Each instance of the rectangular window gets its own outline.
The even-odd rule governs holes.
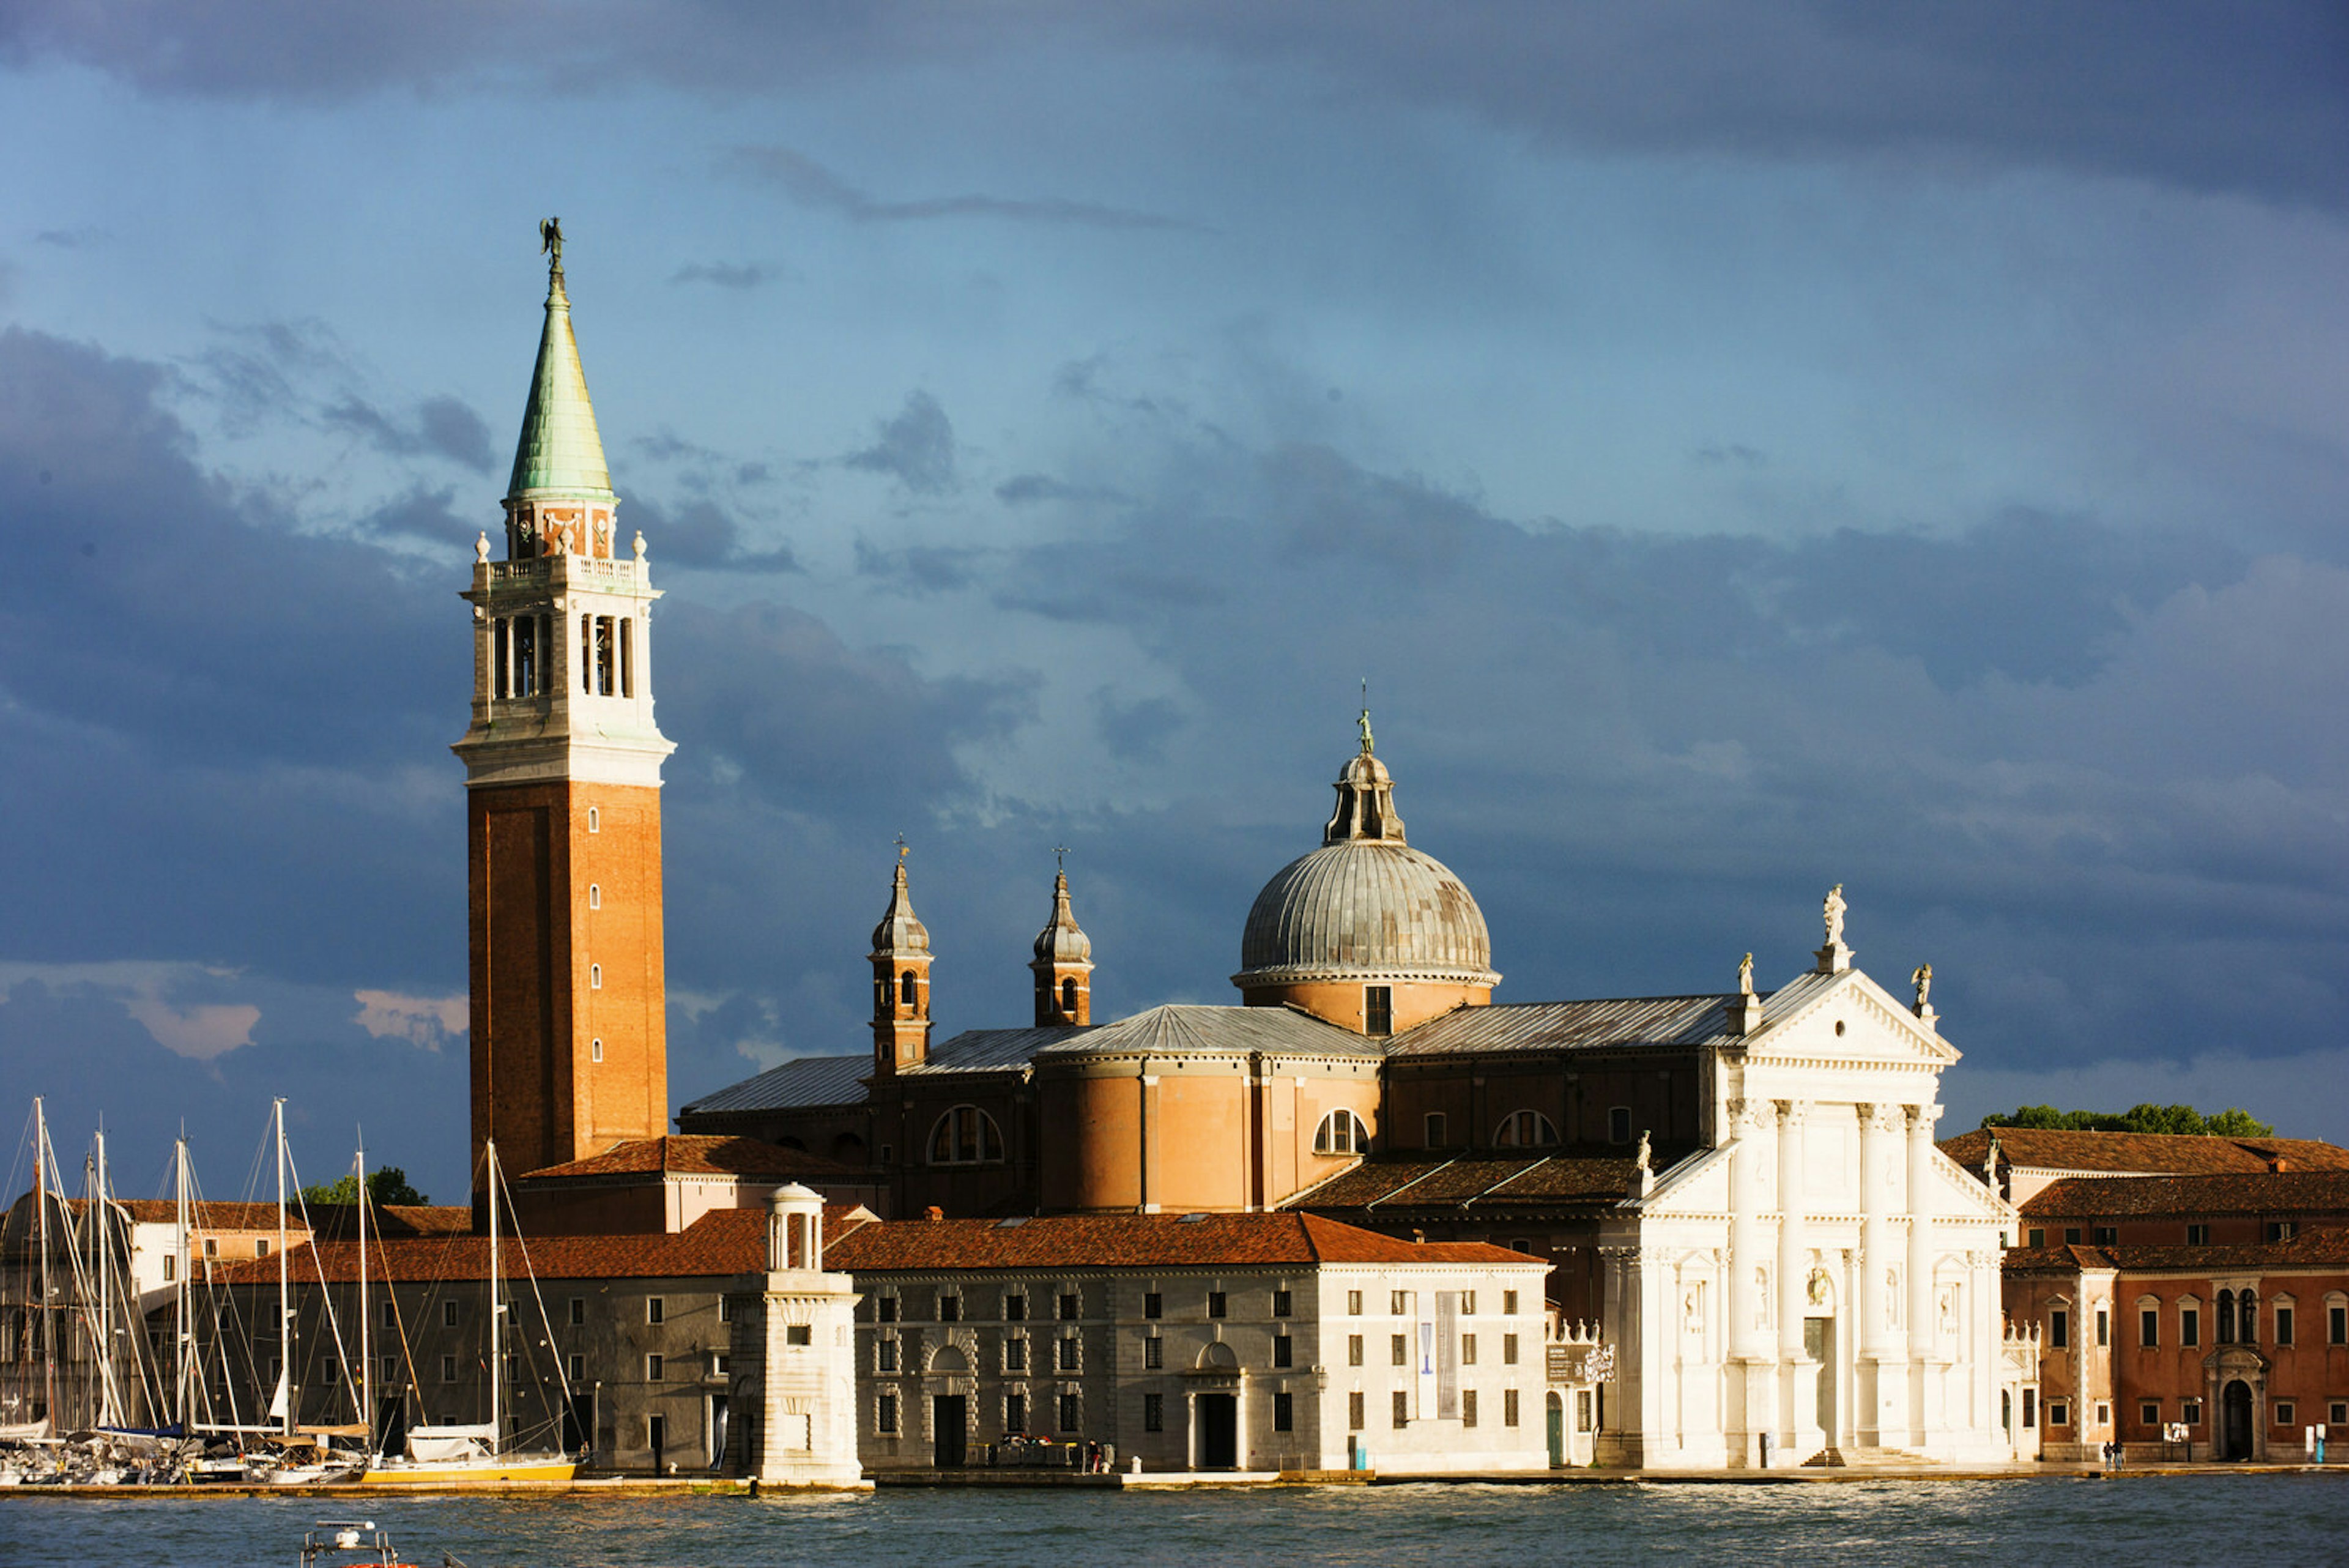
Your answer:
[[[399,1382],[399,1358],[396,1355],[386,1355],[381,1362],[381,1381],[387,1386],[396,1388]]]
[[[1074,1335],[1061,1337],[1057,1342],[1057,1367],[1062,1371],[1076,1371],[1079,1366],[1079,1341]]]
[[[1472,1334],[1461,1335],[1461,1363],[1465,1366],[1474,1366],[1476,1362],[1476,1336]]]
[[[256,1239],[255,1247],[255,1258],[267,1258],[271,1243],[267,1238]]]
[[[1293,1339],[1287,1334],[1274,1336],[1272,1343],[1272,1366],[1276,1368],[1288,1368],[1293,1366]]]
[[[1006,1371],[1023,1372],[1028,1369],[1028,1351],[1029,1342],[1025,1336],[1010,1336],[1004,1343],[1004,1359]]]
[[[202,1240],[202,1254],[208,1259],[218,1258],[218,1238],[207,1237]]]
[[[647,1356],[647,1381],[656,1383],[664,1381],[664,1357],[658,1354],[651,1354]]]
[[[1503,1292],[1503,1306],[1502,1311],[1504,1315],[1516,1315],[1518,1312],[1519,1293],[1514,1290]]]
[[[1022,1393],[1014,1392],[1006,1394],[1004,1404],[1004,1431],[1008,1434],[1024,1434],[1027,1427],[1026,1396]]]
[[[1359,1290],[1350,1290],[1347,1293],[1347,1309],[1349,1315],[1361,1315],[1363,1309],[1363,1293]]]
[[[2095,1342],[2098,1347],[2107,1347],[2110,1342],[2109,1330],[2109,1313],[2100,1306],[2095,1314]]]
[[[1503,1361],[1505,1365],[1517,1365],[1519,1351],[1519,1336],[1515,1334],[1503,1335]]]
[[[1399,1389],[1392,1394],[1392,1425],[1394,1429],[1402,1429],[1407,1427],[1409,1420],[1409,1394]]]
[[[895,1435],[899,1431],[898,1399],[895,1393],[883,1393],[877,1397],[875,1409],[875,1428],[878,1433]]]
[[[1143,1430],[1152,1433],[1163,1432],[1164,1428],[1164,1395],[1153,1393],[1143,1395]]]
[[[647,1301],[647,1324],[659,1324],[665,1323],[665,1299],[660,1297],[649,1297]]]
[[[2274,1424],[2280,1427],[2290,1428],[2295,1424],[2296,1407],[2293,1401],[2281,1400],[2274,1403]]]
[[[452,1299],[443,1302],[442,1320],[444,1328],[453,1328],[459,1326],[460,1303]]]
[[[2159,1314],[2158,1308],[2140,1309],[2140,1345],[2148,1348],[2158,1345],[2158,1330]]]
[[[1407,1366],[1410,1363],[1407,1334],[1397,1334],[1391,1336],[1391,1364],[1397,1366]]]
[[[1059,1397],[1059,1429],[1065,1434],[1080,1431],[1081,1425],[1081,1396],[1074,1393],[1063,1393]]]
[[[1461,1418],[1464,1428],[1474,1428],[1477,1424],[1477,1394],[1475,1390],[1466,1389],[1460,1392],[1460,1404]]]
[[[1458,1310],[1461,1315],[1474,1315],[1476,1311],[1476,1297],[1474,1290],[1461,1292]]]
[[[445,1383],[455,1383],[459,1377],[458,1359],[455,1355],[443,1355],[441,1359],[440,1379]]]
[[[712,1351],[711,1355],[711,1373],[721,1376],[730,1374],[730,1355],[725,1353]]]
[[[585,1384],[585,1359],[583,1354],[574,1353],[566,1358],[566,1380],[575,1391]]]
[[[1271,1316],[1287,1317],[1292,1315],[1292,1293],[1289,1290],[1281,1289],[1272,1292]]]
[[[1273,1430],[1285,1433],[1293,1431],[1293,1396],[1286,1392],[1275,1392],[1272,1397]]]
[[[2189,1306],[2180,1309],[2180,1345],[2189,1348],[2199,1345],[2199,1309]]]
[[[1392,986],[1371,986],[1365,988],[1365,1034],[1371,1037],[1385,1037],[1392,1034]]]
[[[568,1320],[571,1326],[582,1326],[585,1324],[585,1298],[574,1297],[568,1300]]]
[[[177,1254],[168,1254],[163,1257],[163,1279],[165,1282],[174,1282],[177,1277]]]
[[[2034,1428],[2037,1424],[2037,1389],[2026,1387],[2023,1391],[2023,1427],[2027,1429]]]
[[[1348,1397],[1348,1417],[1349,1431],[1361,1431],[1366,1424],[1365,1396],[1361,1390],[1350,1391]]]
[[[2148,1400],[2141,1402],[2139,1414],[2140,1425],[2148,1428],[2157,1428],[2160,1424],[2160,1407],[2158,1400]]]
[[[1358,1334],[1348,1335],[1348,1366],[1360,1366],[1365,1364],[1365,1347],[1363,1335]]]
[[[657,1456],[666,1448],[666,1419],[663,1416],[657,1415],[647,1417],[647,1432],[648,1445]]]
[[[2186,1239],[2189,1245],[2208,1245],[2209,1239],[2209,1226],[2206,1223],[2189,1223],[2186,1227]]]
[[[2202,1419],[2202,1407],[2200,1399],[2183,1399],[2180,1406],[2180,1420],[2188,1426],[2200,1426]]]
[[[2049,1347],[2054,1349],[2067,1348],[2069,1342],[2069,1313],[2064,1309],[2053,1309],[2050,1314],[2046,1342]]]
[[[2337,1345],[2349,1342],[2349,1306],[2336,1305],[2327,1306],[2328,1343]]]
[[[899,1345],[897,1341],[892,1338],[885,1338],[875,1341],[875,1370],[880,1373],[892,1374],[899,1371]]]
[[[1013,1293],[1006,1294],[1004,1303],[1006,1321],[1014,1322],[1025,1321],[1027,1314],[1027,1298],[1024,1293]]]
[[[1409,1314],[1410,1310],[1409,1293],[1400,1290],[1391,1291],[1390,1315],[1401,1316]]]
[[[1440,1148],[1447,1144],[1447,1119],[1445,1114],[1441,1112],[1431,1112],[1424,1115],[1424,1146],[1431,1148]]]
[[[1157,1292],[1145,1293],[1143,1299],[1143,1315],[1145,1319],[1155,1320],[1163,1318],[1163,1294]]]
[[[2081,1244],[2084,1240],[2084,1230],[2079,1227],[2065,1227],[2064,1232],[2064,1245],[2073,1245]]]
[[[1057,1304],[1058,1318],[1062,1321],[1076,1321],[1080,1316],[1080,1296],[1074,1293],[1065,1293],[1059,1295]]]
[[[953,1323],[961,1321],[961,1298],[958,1293],[940,1293],[937,1301],[937,1321],[944,1323]]]
[[[331,1359],[322,1365],[322,1381],[328,1386],[335,1386],[338,1380],[338,1366]],[[278,1376],[276,1369],[273,1366],[273,1383]]]
[[[1220,1319],[1226,1316],[1227,1302],[1226,1293],[1219,1291],[1207,1293],[1206,1315],[1211,1319]]]
[[[381,1327],[388,1329],[398,1329],[398,1321],[397,1299],[388,1296],[379,1303],[379,1323]]]
[[[1154,1370],[1164,1369],[1164,1339],[1156,1334],[1144,1339],[1144,1362],[1146,1369]]]
[[[2269,1221],[2266,1227],[2267,1239],[2270,1242],[2290,1241],[2296,1237],[2298,1222],[2292,1220]]]
[[[2108,1427],[2111,1423],[2110,1407],[2106,1403],[2099,1402],[2095,1405],[2095,1425],[2099,1428]]]
[[[2027,1246],[2034,1250],[2045,1247],[2045,1229],[2033,1227],[2027,1230],[2025,1233]]]
[[[875,1299],[875,1321],[884,1324],[893,1324],[899,1321],[899,1299],[894,1295],[882,1295]]]
[[[2069,1410],[2068,1400],[2064,1398],[2052,1398],[2047,1401],[2047,1422],[2052,1427],[2061,1427],[2069,1425]]]
[[[2349,1401],[2333,1401],[2328,1405],[2328,1424],[2333,1425],[2349,1426]]]
[[[1509,1428],[1515,1428],[1520,1425],[1520,1413],[1519,1392],[1516,1387],[1504,1389],[1504,1426]]]
[[[2096,1226],[2092,1228],[2092,1242],[2099,1247],[2118,1244],[2117,1226]]]
[[[1592,1389],[1578,1390],[1577,1399],[1576,1431],[1588,1434],[1594,1429],[1595,1415],[1595,1402]]]
[[[722,1323],[730,1323],[734,1321],[734,1309],[732,1298],[721,1295],[718,1300],[717,1314],[719,1321]]]
[[[1630,1106],[1611,1106],[1609,1111],[1609,1140],[1611,1144],[1623,1145],[1631,1142],[1631,1123],[1632,1114]]]
[[[2292,1306],[2280,1305],[2274,1309],[2274,1343],[2280,1346],[2288,1346],[2294,1343],[2296,1313]]]

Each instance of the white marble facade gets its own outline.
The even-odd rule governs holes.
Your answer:
[[[1857,969],[1833,931],[1817,971],[1732,1015],[1742,1037],[1715,1052],[1708,1147],[1657,1175],[1603,1226],[1608,1337],[1619,1346],[1619,1369],[1599,1442],[1600,1461],[1658,1468],[1750,1468],[1795,1466],[1830,1450],[1848,1461],[1889,1452],[1949,1463],[2011,1459],[2016,1447],[2001,1422],[2005,1375],[1999,1256],[2016,1222],[2013,1209],[1935,1147],[1939,1075],[1959,1054],[1937,1033],[1930,1006],[1902,1004]]]

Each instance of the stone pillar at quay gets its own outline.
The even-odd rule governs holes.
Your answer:
[[[823,1272],[823,1201],[819,1194],[793,1182],[775,1191],[770,1202],[767,1270],[739,1280],[728,1297],[734,1323],[731,1342],[733,1431],[728,1435],[729,1454],[736,1472],[769,1484],[830,1489],[869,1489],[859,1461],[854,1387],[854,1307],[858,1300],[851,1276]]]

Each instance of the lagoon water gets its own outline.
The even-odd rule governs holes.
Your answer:
[[[370,1500],[367,1511],[409,1561],[433,1568],[447,1552],[471,1568],[738,1568],[804,1563],[1047,1564],[1059,1568],[1178,1563],[1476,1564],[1488,1563],[1989,1564],[2005,1568],[2044,1563],[2333,1563],[2349,1559],[2349,1475],[2145,1475],[2135,1478],[1753,1485],[1396,1486],[1371,1488],[1133,1492],[1005,1490],[892,1490],[861,1496]],[[352,1501],[268,1498],[155,1501],[0,1497],[0,1567],[100,1563],[212,1568],[296,1563],[303,1532],[321,1518],[355,1517]]]

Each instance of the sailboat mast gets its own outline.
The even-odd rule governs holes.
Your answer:
[[[488,1193],[489,1272],[489,1331],[492,1445],[492,1455],[502,1451],[502,1417],[500,1393],[503,1369],[501,1355],[500,1315],[500,1257],[498,1219],[498,1168],[493,1141],[484,1140]]]
[[[289,1438],[294,1435],[295,1417],[291,1376],[294,1364],[291,1321],[290,1283],[286,1245],[285,1147],[283,1122],[283,1097],[274,1100],[274,1121],[276,1159],[275,1166],[278,1216],[276,1248],[279,1279],[279,1335],[281,1371],[278,1394],[283,1402],[283,1433]]]
[[[96,1270],[98,1282],[101,1399],[100,1426],[120,1424],[113,1355],[114,1330],[112,1316],[109,1230],[110,1220],[105,1137],[101,1127],[94,1138],[94,1216],[96,1222]]]
[[[372,1453],[375,1407],[370,1337],[370,1325],[366,1250],[366,1221],[368,1194],[363,1140],[356,1157],[360,1389],[361,1418],[368,1430],[367,1449]]]
[[[45,1414],[54,1429],[60,1426],[57,1406],[57,1362],[52,1301],[51,1261],[48,1231],[48,1146],[43,1098],[36,1096],[34,1102],[36,1116],[36,1210],[39,1253],[40,1307],[37,1318],[45,1374]]]
[[[192,1345],[190,1320],[191,1293],[190,1269],[190,1220],[186,1141],[183,1137],[175,1142],[175,1331],[176,1340],[175,1394],[176,1417],[184,1432],[192,1417],[190,1386]]]

